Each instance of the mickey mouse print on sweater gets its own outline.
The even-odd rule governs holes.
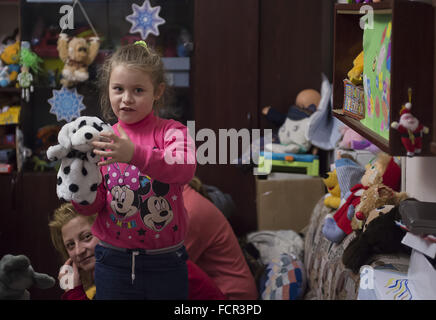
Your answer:
[[[118,226],[129,228],[136,228],[135,221],[128,222],[122,222],[140,211],[141,220],[146,227],[157,232],[162,231],[173,219],[174,215],[171,205],[165,197],[168,193],[170,188],[168,184],[155,180],[152,181],[150,177],[142,175],[136,166],[128,165],[124,170],[123,174],[118,164],[114,163],[107,167],[107,173],[105,176],[105,183],[112,197],[110,204],[113,214],[111,218]],[[154,194],[143,200],[143,197],[150,193],[151,189]]]

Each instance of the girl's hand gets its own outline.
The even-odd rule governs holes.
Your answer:
[[[77,266],[72,260],[70,257],[61,268],[60,273],[59,271],[58,279],[61,285],[61,288],[65,290],[66,291],[68,291],[82,284],[81,281],[79,272]],[[73,271],[72,273],[69,273],[68,270],[63,271],[64,267],[72,267]]]
[[[120,136],[115,135],[117,134],[106,132],[101,132],[100,135],[104,141],[92,141],[93,145],[98,149],[94,149],[94,153],[105,158],[111,158],[104,161],[100,161],[97,165],[102,166],[117,162],[129,163],[133,156],[135,148],[134,144],[119,123],[117,127],[120,134]],[[99,149],[105,149],[104,151]]]

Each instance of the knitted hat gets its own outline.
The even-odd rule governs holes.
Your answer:
[[[341,192],[341,199],[343,199],[345,195],[351,188],[357,184],[359,184],[362,177],[365,173],[365,169],[354,161],[350,159],[346,158],[342,158],[335,161],[335,165],[336,169],[337,177]]]
[[[400,191],[401,185],[401,169],[399,165],[395,162],[393,157],[392,157],[388,164],[384,174],[383,175],[383,184],[389,187],[398,192]]]

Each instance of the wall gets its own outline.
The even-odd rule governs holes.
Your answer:
[[[403,179],[403,189],[411,196],[421,201],[436,202],[436,157],[415,157],[413,158],[406,158],[402,163],[406,165],[405,182]]]

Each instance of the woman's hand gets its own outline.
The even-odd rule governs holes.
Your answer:
[[[134,144],[119,123],[117,127],[120,134],[120,136],[115,135],[117,134],[106,132],[101,132],[99,137],[102,137],[104,141],[92,141],[94,147],[99,149],[94,149],[94,153],[105,158],[110,158],[112,159],[107,159],[98,163],[99,166],[107,165],[116,162],[129,163],[133,156],[135,148]]]
[[[77,265],[73,262],[71,258],[69,258],[61,268],[58,277],[58,279],[60,283],[61,288],[65,290],[66,291],[73,289],[82,284],[81,281],[79,271]],[[72,271],[71,273],[71,269],[72,267]]]

